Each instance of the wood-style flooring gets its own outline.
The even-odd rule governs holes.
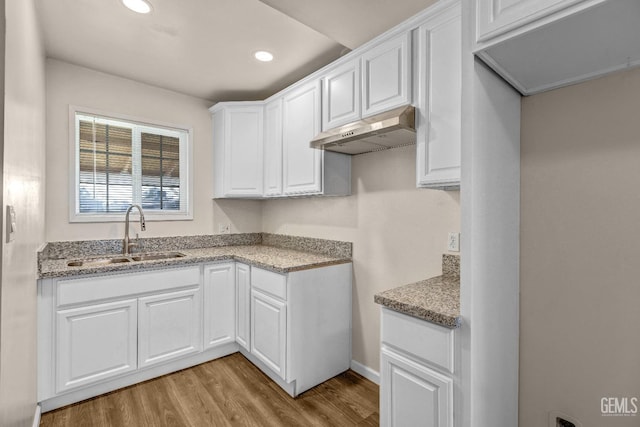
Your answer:
[[[379,390],[377,385],[350,370],[306,392],[294,399],[287,394],[239,353],[231,355],[187,369],[138,384],[43,414],[40,427],[137,426],[161,427],[166,426],[345,426],[379,426]]]

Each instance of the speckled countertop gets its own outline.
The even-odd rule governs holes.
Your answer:
[[[451,255],[443,255],[443,275],[392,289],[376,294],[374,298],[375,302],[395,311],[434,323],[449,328],[457,328],[460,324],[460,290],[459,267],[459,256]]]
[[[198,241],[187,236],[173,238],[165,244],[156,239],[153,246],[146,246],[154,251],[177,251],[185,255],[184,257],[161,260],[153,260],[100,265],[67,266],[69,260],[88,260],[118,255],[113,249],[113,241],[71,242],[63,242],[53,243],[39,258],[39,278],[49,278],[115,272],[135,271],[148,268],[153,268],[230,260],[238,261],[280,273],[284,273],[337,264],[351,262],[351,243],[277,235],[263,235],[252,235],[248,245],[246,237],[214,243],[221,246],[189,248],[188,242]],[[180,249],[180,240],[188,248]]]

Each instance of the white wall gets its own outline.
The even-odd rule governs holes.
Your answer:
[[[69,185],[69,128],[68,106],[74,105],[168,123],[193,127],[194,217],[193,221],[148,221],[147,230],[141,237],[181,235],[214,234],[218,229],[217,223],[228,222],[232,224],[232,232],[249,232],[260,231],[260,203],[253,201],[213,201],[212,142],[211,119],[208,110],[212,103],[204,100],[52,59],[46,61],[47,105],[47,187],[46,204],[47,211],[46,236],[48,241],[120,238],[124,235],[123,221],[115,223],[68,223]]]
[[[574,417],[585,426],[639,426],[640,413],[633,417],[601,417],[600,400],[604,397],[640,397],[640,232],[640,68],[526,98],[522,100],[521,216],[520,427],[544,427],[550,410],[558,410]]]
[[[0,299],[0,423],[3,427],[22,426],[32,426],[36,404],[36,250],[44,242],[45,132],[45,92],[44,55],[34,7],[33,0],[1,2],[6,14],[5,52],[4,98],[3,205],[13,205],[16,213],[17,229],[15,240],[9,244],[2,238],[2,277]],[[7,220],[3,214],[3,230]]]
[[[380,291],[439,275],[441,271],[441,255],[446,252],[447,232],[460,230],[459,192],[415,189],[415,145],[374,153],[364,154],[352,157],[352,197],[272,200],[263,202],[263,231],[268,232],[349,241],[353,242],[354,277],[353,288],[353,359],[375,370],[379,370],[380,329],[379,318],[380,306],[373,302],[374,295]]]

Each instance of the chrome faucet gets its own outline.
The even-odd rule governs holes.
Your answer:
[[[133,208],[137,208],[139,212],[140,218],[140,227],[142,232],[146,230],[145,220],[142,208],[138,205],[132,205],[126,210],[125,225],[125,236],[123,242],[123,247],[122,251],[123,255],[131,255],[131,246],[136,246],[139,244],[136,242],[130,242],[129,231],[129,216]],[[136,238],[137,241],[137,235]]]

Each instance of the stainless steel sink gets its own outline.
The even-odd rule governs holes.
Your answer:
[[[100,266],[112,264],[132,262],[130,258],[124,257],[113,257],[111,258],[88,259],[84,260],[74,260],[67,262],[67,266],[75,267],[84,266]]]
[[[165,252],[161,253],[143,253],[131,256],[132,261],[140,261],[159,260],[170,259],[181,258],[186,255],[178,252]]]
[[[85,259],[72,260],[67,262],[67,266],[72,267],[97,267],[112,264],[135,262],[157,260],[172,259],[185,257],[185,254],[177,252],[161,252],[157,253],[142,253],[131,256],[116,256],[107,258]]]

